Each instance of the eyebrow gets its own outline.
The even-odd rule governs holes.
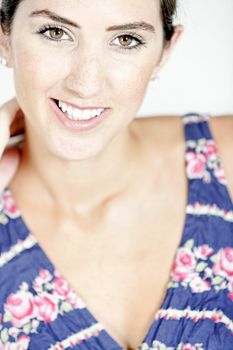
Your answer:
[[[139,22],[136,22],[119,25],[117,25],[111,26],[106,29],[106,31],[110,31],[129,30],[141,30],[148,31],[154,33],[155,33],[155,29],[153,25],[150,24],[143,21]],[[45,17],[58,22],[75,27],[76,28],[81,29],[81,27],[76,23],[51,11],[46,9],[42,9],[44,10],[39,10],[33,11],[30,16],[31,17]]]

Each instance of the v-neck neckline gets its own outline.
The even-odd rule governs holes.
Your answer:
[[[110,333],[102,322],[98,321],[89,308],[84,298],[80,297],[78,292],[67,279],[64,275],[60,273],[59,269],[57,269],[55,264],[51,260],[46,253],[40,244],[40,243],[36,237],[29,229],[21,214],[20,210],[14,197],[11,190],[7,187],[4,191],[8,191],[10,195],[19,214],[17,218],[21,223],[22,231],[28,233],[32,238],[36,243],[37,247],[44,258],[43,268],[48,267],[48,270],[53,273],[57,272],[60,277],[70,286],[74,293],[77,298],[84,304],[87,315],[90,320],[89,324],[86,324],[87,328],[96,323],[102,325],[102,332],[105,332],[106,341],[108,345],[108,349],[121,350],[129,350],[121,346],[114,338]],[[169,289],[169,284],[171,277],[171,270],[170,273],[164,294],[162,302],[160,306],[156,312],[155,310],[154,318],[141,343],[135,350],[142,350],[143,344],[148,343],[148,338],[151,333],[156,325],[157,321],[156,317],[161,309],[164,309],[167,302],[167,296]],[[187,209],[190,198],[191,191],[190,186],[190,180],[188,180],[187,201],[185,209],[185,217],[181,237],[178,245],[175,251],[174,258],[172,264],[172,266],[174,262],[178,253],[179,248],[185,243],[186,232],[187,232],[186,228],[189,224],[189,216],[187,213]],[[19,225],[17,225],[17,230],[19,229]],[[111,348],[109,347],[111,344]]]
[[[17,218],[21,223],[22,231],[27,233],[36,241],[37,247],[44,258],[44,262],[43,266],[48,266],[50,271],[53,270],[53,274],[56,270],[60,276],[62,276],[63,280],[71,287],[74,293],[80,301],[84,303],[86,312],[91,322],[86,326],[89,327],[94,323],[98,323],[102,326],[102,330],[105,334],[105,340],[108,345],[108,349],[121,350],[127,350],[120,345],[114,338],[110,333],[102,322],[100,322],[95,318],[84,299],[80,297],[78,291],[73,288],[72,284],[68,281],[64,275],[60,273],[56,266],[51,260],[45,252],[40,243],[36,237],[29,229],[21,214],[21,212],[14,197],[12,192],[9,187],[6,187],[4,191],[8,191],[17,210],[19,214]],[[196,191],[192,191],[192,186],[193,182],[188,178],[185,167],[186,178],[187,188],[187,194],[185,210],[185,215],[183,227],[178,246],[176,248],[173,261],[171,267],[172,268],[173,264],[176,259],[178,252],[179,248],[182,247],[186,240],[187,227],[189,224],[189,216],[187,212],[188,205],[195,195]],[[161,309],[164,309],[167,303],[167,299],[169,288],[169,283],[171,279],[171,270],[168,279],[168,280],[161,305],[157,311],[155,311],[154,318],[141,343],[137,349],[138,350],[142,349],[144,343],[148,344],[148,339],[153,330],[157,325],[157,319],[156,317]],[[185,163],[185,158],[187,150],[186,145],[187,138],[185,125],[183,123],[184,155],[184,165]],[[19,229],[19,225],[17,225],[17,230]],[[183,122],[182,118],[181,120],[182,124]]]

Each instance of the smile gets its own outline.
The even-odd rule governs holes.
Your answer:
[[[80,109],[72,106],[60,100],[56,102],[61,111],[66,114],[69,119],[77,121],[78,120],[88,120],[92,118],[98,117],[104,110],[104,108],[90,109]]]
[[[99,107],[88,107],[90,106],[83,107],[78,105],[71,102],[64,101],[51,98],[50,101],[50,105],[55,113],[55,115],[59,121],[64,126],[70,130],[77,132],[85,132],[90,131],[95,129],[103,123],[107,118],[110,114],[111,108]]]

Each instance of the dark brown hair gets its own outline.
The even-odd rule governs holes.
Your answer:
[[[173,34],[174,27],[173,26],[173,19],[176,12],[177,2],[177,0],[160,0],[161,6],[161,17],[163,25],[164,37],[165,41],[169,41],[171,38]],[[2,28],[5,33],[10,33],[14,16],[19,5],[23,0],[2,0],[2,3],[0,15],[0,20]]]
[[[173,22],[175,14],[176,14],[177,6],[177,0],[160,0],[161,6],[161,17],[163,25],[164,35],[164,37],[165,41],[169,41],[171,38],[173,34],[174,30]]]

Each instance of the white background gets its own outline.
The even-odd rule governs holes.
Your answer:
[[[172,55],[169,62],[160,74],[154,86],[150,85],[147,92],[145,100],[138,114],[140,115],[181,114],[193,111],[214,114],[212,115],[233,114],[233,0],[179,0],[179,8],[177,22],[185,25],[185,31],[183,37]],[[14,95],[12,72],[8,69],[0,67],[0,105],[9,98]]]

